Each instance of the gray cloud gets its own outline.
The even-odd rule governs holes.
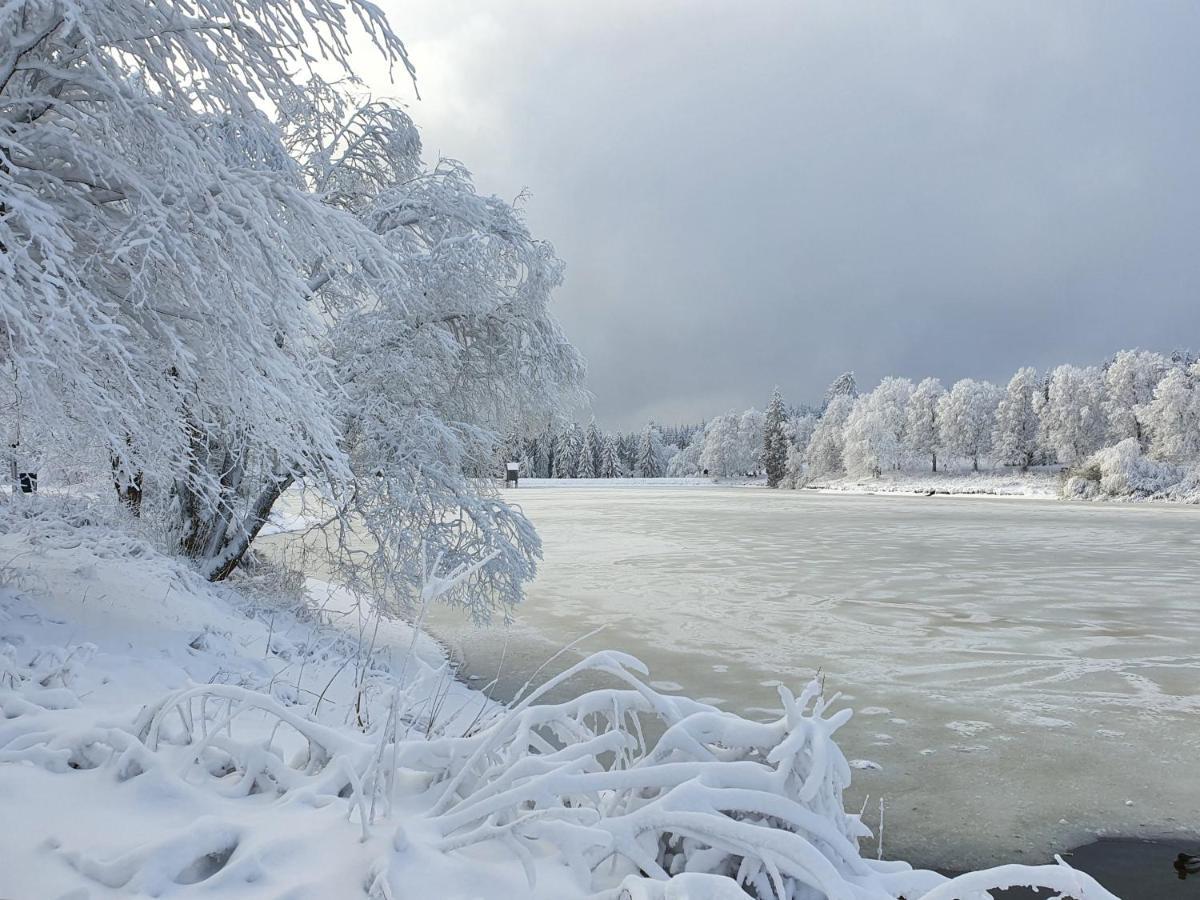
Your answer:
[[[417,2],[384,4],[413,53],[424,99],[411,105],[429,150],[467,161],[482,189],[510,197],[529,187],[528,218],[538,234],[553,241],[569,267],[557,314],[588,359],[595,412],[606,425],[693,420],[764,401],[776,382],[792,400],[817,400],[830,378],[850,367],[868,384],[887,374],[1004,379],[1018,366],[1097,361],[1123,345],[1164,349],[1200,343],[1200,256],[1195,247],[1200,180],[1200,58],[1194,53],[1200,7],[1194,4],[795,2]]]

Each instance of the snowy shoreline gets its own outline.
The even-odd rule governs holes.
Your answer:
[[[832,494],[843,493],[883,496],[894,495],[951,497],[988,497],[1014,499],[1060,500],[1060,476],[1056,473],[1034,473],[1023,475],[983,473],[971,473],[940,475],[930,473],[925,475],[905,475],[875,479],[856,479],[850,478],[817,480],[805,485],[800,489]]]

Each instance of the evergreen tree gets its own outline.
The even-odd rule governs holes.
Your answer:
[[[826,408],[836,397],[847,397],[851,399],[856,399],[858,394],[855,376],[852,370],[842,374],[829,385],[825,397],[825,404]]]
[[[623,472],[634,473],[637,467],[637,453],[638,435],[631,433],[621,433],[618,438],[618,450]]]
[[[612,435],[605,435],[601,449],[601,462],[598,474],[604,478],[611,478],[620,477],[623,468],[620,459],[617,444]]]
[[[573,478],[578,477],[578,466],[583,439],[579,426],[573,421],[563,437],[563,468],[562,477]]]
[[[584,435],[582,452],[590,457],[590,463],[588,467],[594,474],[588,477],[597,477],[601,471],[602,465],[601,454],[603,443],[595,422],[594,417],[589,424]],[[583,456],[580,456],[580,465],[582,468]],[[578,477],[586,477],[581,475]]]
[[[789,442],[785,430],[786,410],[779,388],[775,387],[767,408],[764,427],[762,458],[763,466],[766,472],[768,487],[777,488],[786,475]]]
[[[548,434],[541,434],[534,439],[532,452],[534,476],[541,478],[550,478],[552,473],[551,454],[551,447],[552,437]]]
[[[636,471],[638,476],[644,478],[652,478],[663,477],[663,466],[658,446],[660,442],[652,422],[648,423],[642,434],[638,445]]]
[[[580,450],[575,471],[575,477],[580,478],[592,479],[597,477],[597,470],[594,458],[594,454],[588,440],[586,439],[580,443]]]

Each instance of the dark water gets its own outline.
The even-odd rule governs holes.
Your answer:
[[[1068,864],[1093,876],[1112,893],[1126,900],[1200,900],[1200,860],[1180,871],[1176,861],[1181,853],[1200,858],[1200,838],[1190,841],[1149,841],[1133,839],[1106,838],[1061,855]],[[997,900],[1025,900],[1029,898],[1047,899],[1047,892],[1036,893],[1025,888],[992,893]],[[1190,875],[1187,869],[1197,869]]]

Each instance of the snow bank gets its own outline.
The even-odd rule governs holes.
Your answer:
[[[1026,472],[897,473],[886,472],[878,478],[862,478],[846,477],[830,479],[816,479],[804,485],[806,489],[823,491],[868,494],[899,493],[904,494],[975,495],[1048,499],[1058,497],[1060,492],[1060,478],[1057,472],[1035,470]]]
[[[813,682],[796,695],[781,687],[779,715],[769,723],[752,722],[695,701],[655,692],[638,660],[615,652],[597,653],[502,708],[452,679],[445,661],[400,623],[385,623],[333,589],[317,605],[295,606],[251,583],[249,593],[208,585],[182,566],[84,513],[71,519],[27,505],[0,520],[0,803],[0,896],[32,897],[218,894],[223,897],[301,897],[676,898],[975,898],[999,884],[1040,884],[1079,898],[1112,898],[1090,878],[1065,866],[1003,867],[949,881],[935,873],[862,857],[857,843],[869,830],[841,804],[851,770],[832,736],[851,716]],[[552,704],[546,694],[581,674],[605,673],[613,686]]]

